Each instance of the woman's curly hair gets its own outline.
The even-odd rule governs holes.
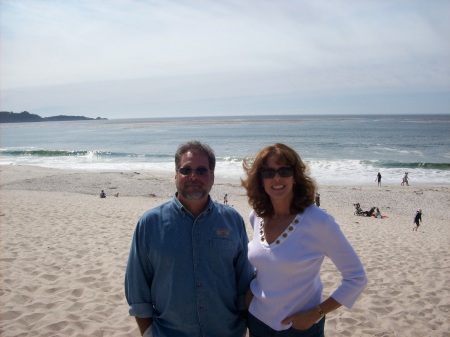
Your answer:
[[[268,158],[274,157],[278,164],[292,167],[294,170],[294,184],[293,188],[294,196],[290,207],[292,214],[303,212],[309,205],[314,204],[314,200],[316,191],[316,184],[313,178],[309,176],[309,170],[307,166],[301,159],[295,150],[284,144],[276,143],[276,144],[268,146],[259,151],[255,158],[246,158],[243,162],[243,167],[248,179],[241,179],[241,184],[246,190],[249,203],[259,217],[269,217],[274,215],[274,210],[269,195],[265,192],[260,172],[262,168],[266,167]]]

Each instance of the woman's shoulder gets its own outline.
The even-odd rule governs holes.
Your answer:
[[[254,225],[261,222],[262,219],[258,216],[254,210],[251,210],[250,214],[249,215],[249,221],[253,229],[255,227]]]
[[[331,224],[336,224],[336,223],[333,217],[328,213],[319,207],[313,204],[306,208],[303,214],[304,221],[312,224],[315,226],[328,226]]]
[[[312,204],[306,208],[304,212],[304,216],[312,216],[316,217],[320,219],[325,219],[331,216],[331,215],[319,207],[314,204]]]

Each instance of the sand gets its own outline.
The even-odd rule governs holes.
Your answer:
[[[0,166],[0,336],[139,336],[133,317],[129,316],[123,289],[124,272],[131,238],[137,220],[144,211],[171,198],[175,190],[172,175],[144,172],[81,172],[22,166]],[[450,258],[449,254],[450,230],[450,185],[436,186],[423,185],[404,187],[399,185],[379,187],[375,186],[320,186],[322,208],[335,217],[362,260],[370,283],[352,310],[342,308],[328,315],[326,323],[326,336],[450,336]],[[246,221],[250,238],[253,233],[246,220],[250,210],[239,182],[226,182],[217,177],[211,195],[220,202],[226,192],[230,203],[240,212]],[[339,281],[339,274],[327,259],[322,270],[326,296],[331,293]],[[355,202],[359,202],[364,210],[376,205],[387,218],[382,220],[353,215]],[[423,208],[423,222],[418,232],[413,232],[413,217],[417,208]],[[106,190],[107,198],[99,199],[100,189]]]

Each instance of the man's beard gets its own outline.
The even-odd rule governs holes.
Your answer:
[[[187,188],[179,188],[179,192],[183,197],[184,198],[188,200],[199,200],[205,197],[208,193],[208,192],[205,188],[204,190],[204,185],[196,184],[187,184],[185,187]],[[200,190],[193,190],[193,191],[186,189],[190,186],[200,186],[203,188]]]

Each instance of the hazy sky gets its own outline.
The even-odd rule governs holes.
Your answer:
[[[1,110],[19,112],[25,110],[45,117],[62,114],[114,118],[278,114],[333,114],[450,113],[450,0],[261,0],[202,1],[106,0],[0,0],[1,44],[0,66]]]

